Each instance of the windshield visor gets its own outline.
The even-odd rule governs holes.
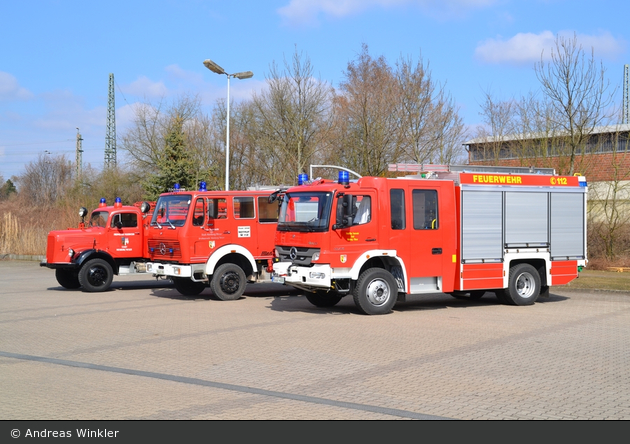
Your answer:
[[[161,227],[165,225],[171,227],[184,226],[188,213],[191,200],[191,195],[183,194],[173,195],[162,196],[158,198],[151,222],[151,225]]]
[[[330,223],[330,215],[332,204],[333,194],[329,192],[299,192],[297,193],[285,194],[282,203],[278,225],[278,230],[283,231],[327,231]]]

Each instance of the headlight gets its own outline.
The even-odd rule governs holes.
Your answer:
[[[316,261],[319,260],[320,254],[319,252],[315,252],[312,257],[312,261]]]
[[[71,259],[74,256],[75,252],[73,249],[68,249],[68,255]]]

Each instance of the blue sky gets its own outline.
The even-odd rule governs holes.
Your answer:
[[[550,48],[556,34],[576,35],[588,54],[593,47],[596,61],[601,62],[621,104],[624,64],[630,64],[629,3],[625,0],[390,0],[243,0],[234,2],[201,0],[32,0],[4,1],[0,4],[0,173],[5,179],[24,172],[24,165],[46,152],[75,159],[77,127],[83,139],[83,164],[102,169],[104,159],[109,73],[115,74],[116,128],[119,139],[132,119],[134,102],[170,100],[183,93],[199,94],[208,113],[216,99],[226,97],[227,79],[204,68],[203,60],[210,58],[230,73],[253,70],[254,78],[230,81],[230,96],[235,100],[246,98],[263,87],[272,62],[282,66],[284,58],[290,59],[296,49],[310,59],[315,75],[337,87],[349,62],[355,60],[365,43],[373,57],[384,56],[392,66],[400,56],[428,62],[434,80],[444,84],[458,106],[465,123],[473,130],[480,122],[480,106],[487,91],[500,99],[519,97],[539,88],[533,66]],[[118,162],[125,162],[119,151]]]

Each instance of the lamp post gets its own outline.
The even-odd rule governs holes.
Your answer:
[[[225,74],[228,80],[227,87],[227,115],[226,119],[227,121],[226,125],[227,129],[226,134],[226,151],[225,184],[225,191],[229,190],[229,149],[230,151],[229,138],[230,104],[229,92],[230,90],[230,78],[233,77],[240,79],[245,79],[253,77],[253,72],[251,71],[240,72],[232,74],[227,73],[224,69],[209,59],[206,59],[203,63],[208,69],[217,74]]]

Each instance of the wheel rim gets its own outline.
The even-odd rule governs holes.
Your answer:
[[[107,279],[107,271],[103,267],[95,266],[90,268],[88,275],[88,281],[90,284],[98,287],[103,285]]]
[[[530,298],[534,295],[535,289],[535,282],[533,276],[529,273],[523,273],[518,276],[516,283],[516,290],[518,295],[522,298],[526,299]]]
[[[384,280],[379,279],[375,279],[368,284],[366,292],[368,301],[373,305],[378,306],[385,304],[389,300],[391,293],[389,286]]]
[[[221,288],[225,293],[232,294],[236,293],[240,287],[240,280],[238,274],[233,272],[229,272],[221,276],[220,283]]]

